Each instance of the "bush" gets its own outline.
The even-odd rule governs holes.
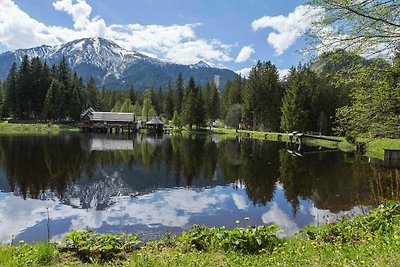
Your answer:
[[[60,249],[63,251],[69,251],[73,252],[82,260],[86,261],[101,260],[108,260],[116,257],[123,252],[130,252],[136,249],[141,241],[135,234],[121,234],[117,235],[109,234],[95,234],[95,232],[91,230],[78,231],[72,230],[63,240]]]
[[[183,232],[181,236],[177,240],[177,241],[187,245],[198,250],[209,250],[215,248],[219,248],[225,250],[232,250],[244,253],[256,253],[267,250],[271,251],[279,242],[279,240],[275,234],[279,227],[275,224],[267,227],[263,226],[252,226],[245,228],[241,227],[235,228],[232,230],[226,230],[225,227],[211,228],[204,226],[194,225],[187,233]]]

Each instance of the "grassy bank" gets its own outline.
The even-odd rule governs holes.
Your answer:
[[[0,245],[0,266],[74,266],[79,265],[100,266],[104,265],[137,266],[400,266],[400,202],[387,202],[366,215],[358,215],[354,217],[346,215],[338,222],[324,225],[320,227],[308,227],[302,230],[297,237],[279,239],[276,235],[277,226],[240,226],[232,230],[227,230],[223,227],[217,228],[209,228],[202,226],[195,226],[178,237],[167,233],[162,239],[144,244],[133,234],[113,235],[109,234],[97,235],[91,231],[72,231],[61,244],[47,243],[8,245]]]
[[[367,143],[366,144],[366,156],[383,159],[384,153],[384,149],[400,149],[400,139],[378,138],[361,138],[356,141]],[[258,139],[274,141],[278,141],[278,135],[281,135],[281,141],[285,142],[289,142],[289,138],[287,134],[283,133],[272,133],[252,131],[240,130],[237,132],[232,129],[226,129],[218,128],[212,130],[217,134],[222,134],[233,137],[239,136],[240,137]],[[307,145],[315,146],[319,146],[329,148],[337,148],[343,151],[351,151],[355,150],[355,146],[347,142],[344,137],[328,137],[339,140],[336,142],[325,140],[321,140],[311,139],[305,138],[303,142]]]
[[[80,130],[76,127],[70,126],[71,125],[57,124],[52,124],[50,125],[46,123],[26,124],[18,123],[14,123],[0,122],[0,134],[14,134],[12,135],[19,134],[56,134],[62,132],[76,132]]]

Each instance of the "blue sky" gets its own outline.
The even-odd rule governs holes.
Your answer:
[[[224,67],[237,71],[244,69],[243,74],[258,60],[271,61],[283,72],[291,66],[309,60],[300,56],[299,50],[306,46],[303,35],[310,28],[313,18],[320,12],[305,5],[305,0],[147,0],[43,0],[38,1],[28,0],[0,0],[1,9],[0,16],[0,52],[22,48],[34,47],[42,44],[55,45],[80,38],[89,37],[102,37],[113,40],[122,47],[131,50],[135,50],[161,59],[178,63],[191,64],[202,60],[213,66]]]

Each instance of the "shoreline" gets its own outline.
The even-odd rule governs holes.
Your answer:
[[[167,234],[155,241],[144,243],[134,234],[130,233],[114,235],[110,234],[97,234],[90,230],[78,231],[72,230],[62,243],[45,242],[28,244],[21,241],[16,244],[0,244],[0,266],[71,266],[75,265],[98,266],[253,266],[400,266],[400,201],[386,201],[366,215],[347,215],[335,223],[328,223],[318,227],[304,227],[296,237],[278,238],[276,234],[279,230],[276,225],[262,226],[241,226],[241,222],[237,221],[238,227],[228,231],[224,227],[212,228],[194,225],[190,230],[179,235]]]
[[[0,122],[0,135],[21,135],[44,134],[55,134],[73,132],[80,132],[80,128],[67,124],[51,124],[50,126],[46,123],[31,123],[33,124],[16,123]],[[287,133],[253,131],[247,130],[238,130],[221,128],[213,128],[211,129],[205,128],[191,130],[183,129],[179,131],[173,129],[172,134],[181,133],[185,134],[189,133],[198,134],[216,134],[225,135],[231,137],[236,137],[279,142],[289,142],[289,138]],[[384,149],[400,149],[400,139],[378,138],[358,138],[358,141],[366,143],[366,147],[364,155],[368,157],[384,160]],[[335,148],[341,151],[346,152],[356,151],[355,145],[348,143],[344,137],[328,136],[322,136],[338,140],[338,142],[323,140],[304,138],[303,144],[309,146],[318,146],[328,148]]]

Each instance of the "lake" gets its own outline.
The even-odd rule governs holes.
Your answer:
[[[226,137],[222,135],[166,135],[162,136],[132,135],[61,134],[45,136],[0,136],[0,242],[11,243],[11,234],[15,234],[15,241],[23,240],[27,242],[48,240],[47,225],[50,220],[50,232],[52,240],[59,240],[72,229],[92,229],[101,233],[135,232],[146,241],[157,238],[168,231],[178,234],[196,224],[231,228],[236,226],[236,220],[240,220],[242,226],[278,223],[283,235],[290,235],[307,225],[319,225],[329,220],[335,220],[345,212],[354,213],[364,212],[384,198],[400,199],[400,169],[382,168],[382,162],[355,154],[304,146],[301,153],[283,143]]]

